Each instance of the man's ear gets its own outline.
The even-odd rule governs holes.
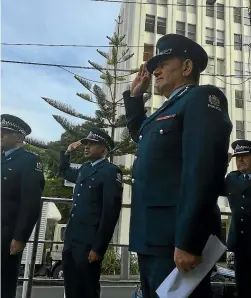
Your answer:
[[[192,73],[193,67],[193,62],[189,59],[185,60],[184,62],[183,75],[187,77],[188,76]]]

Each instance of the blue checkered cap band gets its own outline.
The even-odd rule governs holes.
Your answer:
[[[14,132],[18,132],[25,136],[27,135],[26,131],[21,127],[17,125],[17,124],[7,120],[3,118],[1,121],[1,128],[2,128],[14,131]]]

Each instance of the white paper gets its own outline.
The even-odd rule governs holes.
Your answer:
[[[186,273],[182,273],[176,268],[172,271],[159,287],[156,292],[160,298],[187,298],[212,268],[226,250],[226,246],[215,236],[211,235],[208,240],[203,251],[202,256],[202,263],[198,265],[191,271]]]

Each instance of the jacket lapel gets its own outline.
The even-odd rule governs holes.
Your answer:
[[[242,173],[240,173],[238,177],[238,185],[241,191],[242,192],[249,188],[251,188],[251,180],[245,180]]]
[[[78,183],[82,182],[82,181],[87,179],[89,177],[95,174],[98,170],[98,169],[103,167],[108,161],[106,158],[105,160],[104,160],[93,166],[91,166],[91,163],[86,164],[81,170],[79,174],[78,181]]]
[[[22,147],[18,149],[13,152],[9,155],[4,157],[2,157],[1,162],[3,164],[7,163],[17,158],[25,151],[24,148],[22,148]]]
[[[183,89],[182,89],[174,96],[169,100],[165,101],[161,107],[144,121],[140,129],[140,134],[142,130],[142,129],[153,120],[164,110],[169,108],[178,100],[194,87],[195,87],[194,85],[191,85],[187,86]]]

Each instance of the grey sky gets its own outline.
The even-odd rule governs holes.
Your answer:
[[[4,0],[2,4],[2,42],[31,43],[47,43],[107,45],[108,41],[105,36],[112,36],[115,25],[114,19],[118,16],[120,4],[93,2],[86,0],[53,0],[36,1],[28,0],[19,3],[13,0]],[[84,88],[74,79],[72,75],[58,68],[12,64],[2,63],[2,113],[9,113],[20,117],[28,123],[33,129],[32,136],[45,141],[58,140],[63,130],[59,124],[53,119],[52,114],[65,115],[47,104],[40,98],[43,96],[58,100],[71,105],[82,113],[90,115],[94,112],[95,106],[76,96],[76,92],[85,92]],[[29,47],[20,47],[2,46],[2,59],[9,60],[19,60],[58,64],[71,64],[89,66],[87,60],[91,60],[99,63],[103,62],[101,56],[96,52],[96,48],[87,48]],[[90,79],[99,80],[99,73],[92,70],[70,70]],[[76,118],[67,116],[68,120],[76,123],[81,121]]]

